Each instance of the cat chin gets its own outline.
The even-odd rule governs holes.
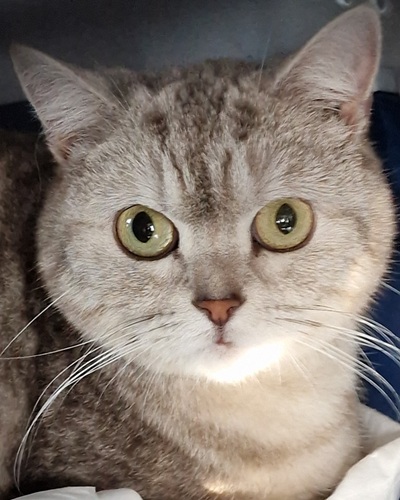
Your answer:
[[[233,346],[213,345],[210,350],[204,354],[204,358],[196,360],[190,366],[182,367],[184,375],[197,378],[204,379],[210,382],[225,384],[235,384],[240,383],[264,371],[271,369],[275,366],[278,366],[283,356],[284,346],[283,342],[269,342],[263,346],[258,345],[253,347],[243,348]]]

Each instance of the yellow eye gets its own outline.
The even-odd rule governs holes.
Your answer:
[[[308,242],[314,226],[314,216],[311,206],[306,202],[299,199],[291,198],[275,200],[269,203],[258,212],[253,220],[252,229],[253,238],[261,245],[269,250],[279,252],[291,251],[299,248]]]
[[[157,259],[163,257],[174,249],[175,249],[178,241],[178,234],[175,227],[170,220],[160,213],[142,205],[135,205],[119,213],[116,221],[116,225],[115,229],[117,238],[125,250],[139,258],[146,259]]]

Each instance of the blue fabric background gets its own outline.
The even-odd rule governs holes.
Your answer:
[[[376,92],[374,98],[371,131],[371,138],[377,152],[383,161],[385,170],[388,176],[395,198],[398,210],[400,206],[400,99],[398,95],[381,92]],[[393,332],[400,338],[400,294],[394,292],[384,288],[373,314],[374,318]],[[386,356],[381,353],[368,351],[369,358],[381,375],[390,382],[396,392],[400,395],[400,367]],[[368,392],[368,404],[394,418],[399,417],[394,410],[377,390],[369,387]],[[400,291],[400,238],[397,236],[393,267],[389,284]]]

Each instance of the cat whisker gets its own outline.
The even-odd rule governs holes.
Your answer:
[[[317,344],[340,357],[340,360],[331,354],[332,359],[336,359],[349,369],[354,371],[357,375],[368,383],[381,393],[384,398],[395,412],[397,416],[400,416],[400,397],[390,383],[374,369],[364,363],[359,359],[357,359],[335,346],[321,339],[312,338],[312,343]],[[382,388],[363,372],[365,371],[373,377],[389,391],[393,398],[393,401],[391,398]],[[306,320],[295,320],[291,318],[280,318],[293,323],[307,325],[311,323]],[[310,343],[311,341],[310,337],[307,337],[309,347],[312,347]],[[354,344],[359,345],[353,336]],[[294,341],[301,341],[297,337]],[[326,328],[330,328],[329,325],[324,325]],[[303,344],[305,345],[304,339],[302,339]],[[306,334],[306,332],[299,332]]]
[[[99,355],[83,364],[81,370],[74,373],[65,381],[65,387],[60,387],[55,391],[54,400],[59,396],[59,394],[69,387],[69,392],[83,379],[119,360],[139,350],[140,345],[136,342],[132,343],[127,343],[117,347],[112,348],[107,352]],[[150,344],[146,349],[141,349],[139,354],[142,354],[152,347]],[[133,359],[129,359],[128,363],[132,363]]]
[[[270,33],[269,33],[264,52],[259,71],[258,81],[257,88],[258,92],[260,91],[262,76],[265,64],[268,54],[271,38],[272,34]]]
[[[359,323],[369,328],[382,337],[396,345],[396,343],[400,344],[400,339],[393,332],[383,325],[372,319],[364,316],[355,316],[355,320]]]
[[[311,325],[339,331],[344,336],[359,346],[375,349],[388,357],[398,366],[400,366],[400,357],[399,340],[397,336],[383,325],[372,319],[361,315],[352,314],[344,311],[340,311],[327,307],[320,306],[312,307],[285,306],[280,308],[289,312],[295,310],[312,312],[316,311],[321,312],[334,313],[351,318],[362,327],[370,329],[370,331],[359,331],[313,321],[290,318],[279,318],[282,320],[289,321],[293,323]],[[357,375],[372,386],[382,395],[394,412],[398,419],[400,416],[400,398],[396,391],[393,387],[383,376],[378,373],[365,353],[360,349],[359,353],[365,360],[345,359],[350,363],[349,369],[354,371]],[[319,342],[320,346],[323,344],[324,349],[328,349],[335,352],[335,356],[340,355],[343,363],[343,357],[346,353],[326,342],[321,339],[311,339],[314,343]],[[306,343],[304,339],[301,340],[305,346]],[[382,340],[375,336],[379,336],[385,340]],[[306,340],[311,341],[308,335]],[[377,384],[371,377],[377,380]],[[301,339],[294,339],[299,342]],[[310,348],[316,348],[312,346],[309,345]]]
[[[92,347],[82,356],[63,369],[44,389],[36,402],[30,418],[30,423],[24,435],[17,452],[14,468],[14,476],[17,487],[20,481],[23,459],[28,441],[36,424],[48,410],[54,402],[65,389],[69,388],[71,389],[84,378],[99,370],[100,370],[139,349],[141,342],[135,338],[129,342],[119,345],[101,353],[88,361],[84,362],[86,358],[97,350],[103,350],[107,342],[102,342],[102,346]],[[32,421],[32,418],[45,394],[58,378],[72,368],[74,367],[72,372],[58,387],[50,396],[39,410]],[[157,315],[151,315],[132,322],[117,330],[119,333],[139,324],[154,318]],[[163,324],[151,329],[146,330],[146,335],[162,328],[174,326],[174,324]],[[132,335],[131,330],[128,333],[118,339]],[[111,337],[115,332],[108,332],[107,337]],[[114,343],[111,339],[108,343]],[[79,364],[83,364],[79,369]],[[130,348],[126,350],[127,345]]]
[[[280,309],[282,310],[291,311],[295,310],[299,311],[320,312],[324,312],[337,314],[341,316],[346,316],[355,320],[359,324],[370,328],[377,334],[384,338],[387,342],[391,343],[395,346],[400,343],[399,337],[386,327],[372,318],[365,316],[335,309],[323,306],[306,307],[294,306],[281,306]]]
[[[400,291],[391,285],[387,283],[383,282],[380,284],[385,288],[389,290],[397,295],[400,295]]]
[[[132,365],[132,359],[128,359],[123,365],[105,386],[102,392],[99,397],[100,400],[101,398],[108,388],[120,375],[123,372],[128,368],[128,366]],[[134,347],[134,349],[129,349],[124,352],[124,356],[128,355],[137,350],[139,346],[138,345],[136,341],[125,343],[125,347]],[[146,349],[141,349],[139,354],[143,354],[151,348],[152,349],[157,346],[158,342],[159,343],[166,340],[163,337],[151,342]],[[157,328],[157,329],[166,327],[175,326],[174,324],[166,325],[165,324]],[[151,333],[151,329],[150,331],[146,333]],[[139,381],[136,379],[136,383]],[[142,374],[138,376],[140,377]],[[153,330],[156,331],[156,329]]]
[[[79,358],[68,365],[62,370],[48,383],[36,401],[31,412],[30,416],[28,420],[29,424],[28,424],[23,437],[17,451],[16,456],[14,463],[14,482],[17,489],[21,493],[19,488],[21,472],[23,463],[23,458],[28,440],[31,436],[32,431],[39,419],[39,413],[33,418],[40,403],[40,402],[48,390],[55,381],[65,373],[72,368],[72,366],[78,362],[82,358]],[[27,457],[29,459],[29,452]]]
[[[383,341],[367,333],[342,327],[321,323],[321,327],[340,332],[341,335],[356,341],[361,346],[372,348],[384,354],[400,367],[400,350],[389,338],[389,341]],[[296,320],[300,322],[302,320]]]
[[[0,361],[5,361],[20,360],[36,358],[48,356],[56,354],[70,350],[77,349],[85,345],[92,344],[96,341],[92,340],[86,340],[76,344],[62,348],[54,350],[31,355],[20,356],[4,357],[0,357]]]
[[[314,387],[315,387],[315,384],[312,378],[311,374],[307,373],[306,369],[302,363],[292,354],[291,353],[290,358],[292,362],[295,366],[302,377],[308,382],[309,386]]]
[[[16,455],[16,466],[14,470],[14,475],[17,486],[19,486],[22,467],[22,461],[28,441],[36,424],[39,420],[48,410],[60,393],[71,384],[71,377],[67,377],[67,379],[60,384],[58,388],[54,391],[39,410],[35,417],[28,427],[28,428],[24,435]],[[105,358],[115,355],[111,350],[106,353],[98,357],[97,363],[101,366],[101,362],[104,362]],[[57,378],[68,369],[72,366],[70,365],[60,373]]]
[[[383,354],[389,358],[400,368],[400,350],[396,347],[389,343],[380,340],[372,336],[365,333],[349,330],[339,328],[335,327],[334,329],[341,332],[341,335],[355,339],[360,346],[371,348]]]
[[[359,345],[362,344],[368,347],[375,348],[389,357],[397,364],[400,366],[399,363],[400,357],[396,358],[395,354],[400,355],[400,350],[391,342],[385,342],[364,332],[362,332],[339,326],[322,323],[315,324],[313,321],[290,318],[280,318],[292,323],[309,325],[310,326],[316,326],[340,332],[342,336],[346,336],[351,340],[353,340],[355,345]],[[387,351],[383,348],[390,349]]]
[[[17,451],[14,468],[14,476],[17,487],[19,487],[23,460],[28,441],[31,437],[32,431],[40,419],[48,410],[60,393],[71,384],[71,375],[59,385],[59,386],[44,403],[35,416],[29,425],[22,439]],[[35,404],[34,412],[42,398],[54,381],[68,370],[81,359],[75,361],[62,370],[47,386]],[[103,352],[98,358],[98,363],[105,360],[103,358],[110,357],[113,353],[109,351],[104,354]],[[27,459],[29,457],[28,453]]]
[[[6,346],[1,352],[0,354],[0,358],[3,356],[6,351],[10,348],[12,344],[16,342],[21,335],[43,314],[49,309],[53,306],[67,294],[69,290],[67,290],[60,295],[49,304],[39,313],[30,321],[28,322],[26,326],[19,331],[15,336]]]
[[[343,360],[337,356],[343,355],[346,354],[339,349],[335,350],[332,345],[319,342],[319,346],[314,344],[315,339],[311,342],[307,342],[302,339],[295,338],[295,342],[301,344],[306,347],[310,348],[336,362],[365,381],[377,390],[387,402],[388,404],[394,412],[397,418],[400,418],[400,399],[396,392],[391,384],[373,369],[363,363],[359,359],[355,366],[353,366],[354,360],[348,360],[345,355]],[[387,388],[392,395],[396,402],[395,403],[380,385],[370,378],[371,376],[375,378]],[[327,349],[335,351],[333,353],[329,353]]]
[[[352,318],[365,328],[370,328],[373,332],[365,331],[360,331],[319,322],[319,324],[309,320],[304,320],[289,318],[279,318],[284,320],[299,324],[306,324],[338,331],[344,336],[353,341],[361,347],[366,347],[371,348],[382,353],[392,360],[396,365],[400,367],[400,350],[398,346],[399,340],[392,332],[378,322],[366,317],[324,307],[319,307],[309,308],[293,306],[286,306],[280,309],[291,311],[295,310],[308,311],[322,311],[332,313],[336,313],[342,316],[344,315]],[[376,335],[381,336],[384,340],[377,338]]]
[[[57,354],[66,351],[79,348],[85,345],[92,344],[96,341],[92,340],[86,340],[79,343],[69,346],[51,351],[43,352],[31,355],[22,356],[0,357],[0,361],[4,361],[19,360],[35,358],[47,356]],[[143,317],[143,321],[154,318],[159,314],[154,314],[152,315]],[[131,326],[138,323],[139,322],[134,322]]]
[[[102,341],[96,348],[89,348],[88,352],[84,355],[79,358],[78,363],[76,363],[70,375],[72,377],[79,373],[78,371],[85,359],[96,351],[101,350],[108,345],[114,343],[112,340],[108,340],[114,333],[118,333],[118,341],[122,347],[132,345],[138,346],[139,342],[136,338],[130,339],[125,344],[121,344],[121,340],[127,337],[132,337],[132,327],[137,327],[138,325],[146,322],[161,314],[161,313],[141,317],[129,322],[125,326],[115,330],[107,333],[109,334],[101,337]],[[75,384],[71,385],[70,389],[65,395],[66,398],[68,394],[80,380],[78,379]],[[146,330],[146,334],[152,333],[153,329],[149,329],[151,330]],[[127,330],[127,333],[123,334],[121,333]],[[54,378],[51,384],[51,386],[54,382]]]
[[[118,350],[121,354],[119,358],[110,362],[116,361],[133,353],[140,350],[138,354],[143,355],[147,351],[156,347],[158,343],[165,340],[163,337],[150,342],[147,347],[142,350],[141,346],[146,340],[139,341],[134,339],[113,349],[114,351]],[[92,372],[90,366],[85,370],[85,366],[90,365],[90,360],[82,368],[85,373],[79,373],[75,382],[71,387],[70,390],[84,378],[88,376],[94,372],[100,369],[96,367]],[[163,324],[151,329],[146,330],[146,336],[160,329],[168,327],[169,328],[177,325],[177,323],[172,323],[168,324]],[[109,381],[99,397],[100,400],[105,391],[120,372],[121,372],[121,368],[114,377]],[[137,356],[134,358],[129,358],[122,368],[125,369],[130,365],[131,365]],[[76,376],[76,372],[70,375]],[[103,342],[102,348],[105,344]],[[156,358],[153,363],[158,359]],[[124,327],[125,330],[128,327]],[[104,369],[104,366],[100,367]]]
[[[375,370],[375,369],[371,361],[367,355],[363,350],[361,350],[360,355],[363,359],[363,361],[362,361],[365,365],[369,366],[371,370]]]

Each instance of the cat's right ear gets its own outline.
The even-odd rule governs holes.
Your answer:
[[[73,148],[81,144],[87,148],[101,139],[105,132],[105,125],[113,110],[114,104],[103,80],[93,73],[75,68],[58,61],[37,50],[25,46],[13,44],[10,51],[14,67],[22,87],[27,97],[35,109],[44,129],[49,146],[58,161],[67,160]]]

